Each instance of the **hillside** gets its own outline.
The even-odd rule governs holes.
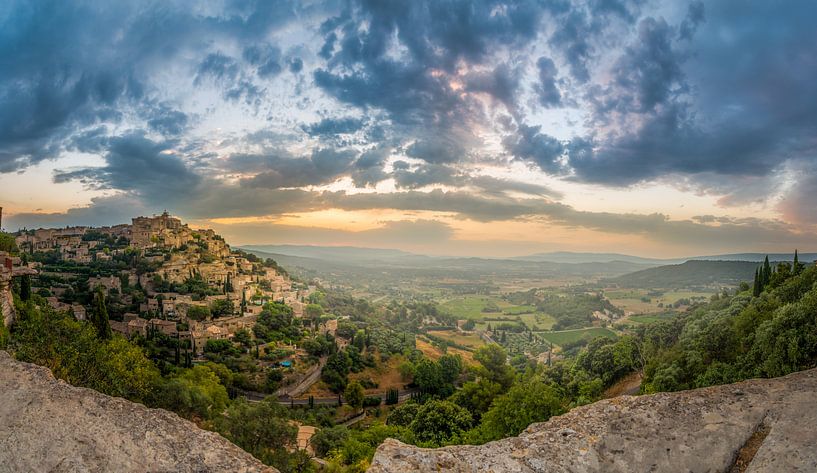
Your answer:
[[[609,282],[628,287],[661,288],[673,288],[697,286],[722,285],[736,285],[743,281],[752,281],[758,263],[746,261],[723,261],[692,260],[679,264],[662,266],[634,272],[607,280]]]

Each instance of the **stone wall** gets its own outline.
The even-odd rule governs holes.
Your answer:
[[[2,319],[4,326],[8,327],[13,323],[15,315],[12,292],[11,291],[11,272],[4,271],[4,269],[0,267],[0,317]]]
[[[455,446],[436,449],[424,449],[389,440],[378,448],[369,473],[425,472],[608,472],[817,472],[817,370],[810,370],[775,379],[759,380],[677,393],[664,393],[640,397],[624,396],[581,407],[546,422],[532,425],[519,436],[477,446]]]

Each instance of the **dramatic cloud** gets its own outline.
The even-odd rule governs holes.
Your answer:
[[[814,234],[817,142],[817,31],[814,27],[817,5],[805,0],[777,4],[756,0],[741,3],[688,1],[593,0],[298,1],[195,4],[174,1],[113,3],[92,0],[83,3],[10,1],[0,8],[0,183],[53,172],[53,193],[78,181],[86,186],[91,207],[35,216],[36,200],[0,193],[17,222],[108,221],[119,211],[123,220],[135,211],[169,209],[186,217],[262,217],[330,210],[404,212],[415,228],[422,228],[413,212],[439,213],[438,227],[464,221],[545,223],[563,228],[641,236],[669,243],[716,241],[766,244],[777,231],[785,244]],[[647,200],[634,207],[623,204],[625,189],[640,193],[657,189],[694,196],[702,211],[670,209],[659,214]],[[598,196],[611,188],[609,201],[584,196],[591,187]],[[713,218],[690,219],[696,212]]]

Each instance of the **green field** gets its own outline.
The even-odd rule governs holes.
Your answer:
[[[567,343],[571,343],[579,340],[584,337],[594,338],[602,336],[610,338],[615,338],[616,334],[607,328],[595,327],[584,329],[563,331],[559,332],[538,332],[537,335],[556,345],[560,346]]]
[[[476,330],[487,330],[488,323],[495,327],[504,321],[511,323],[520,321],[527,326],[529,330],[535,331],[550,330],[556,321],[552,316],[542,313],[529,313],[521,315],[489,314],[482,314],[492,320],[483,320],[485,319],[476,320]]]
[[[486,316],[496,316],[501,315],[501,312],[482,312],[486,305],[492,302],[498,306],[500,310],[512,306],[501,299],[489,296],[475,296],[464,296],[451,299],[441,304],[442,309],[450,313],[459,319],[471,319],[478,320]]]

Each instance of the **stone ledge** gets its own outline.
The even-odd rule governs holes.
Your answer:
[[[747,472],[817,471],[817,369],[768,380],[752,380],[740,383],[675,393],[663,393],[645,396],[623,396],[581,407],[543,423],[533,424],[517,437],[505,439],[478,446],[454,446],[437,449],[422,449],[390,439],[378,448],[369,473],[394,472],[441,471],[469,473],[476,472],[713,472],[730,471],[737,461],[738,455],[759,430],[766,435],[748,462]]]
[[[207,472],[272,473],[276,472],[216,433],[206,431],[168,411],[148,408],[140,404],[102,394],[90,389],[75,387],[55,378],[46,368],[13,360],[8,353],[0,351],[0,472],[35,471],[64,472]]]

